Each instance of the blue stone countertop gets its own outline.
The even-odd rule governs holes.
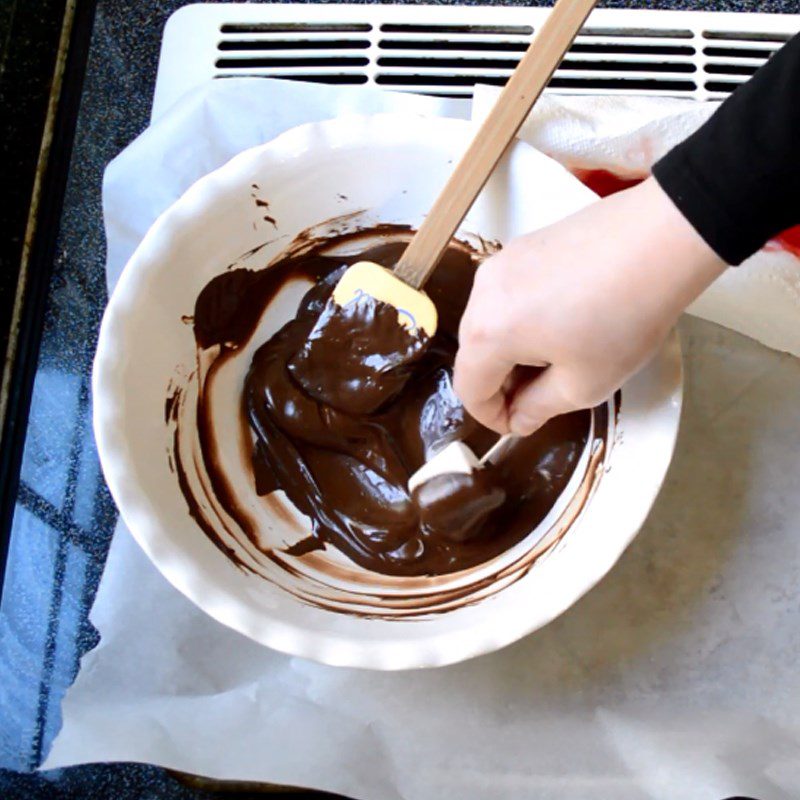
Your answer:
[[[102,479],[91,429],[90,369],[100,320],[107,299],[104,272],[105,249],[101,213],[101,184],[105,164],[147,126],[163,26],[171,13],[186,3],[176,0],[98,0],[87,70],[49,294],[27,433],[0,617],[0,796],[7,800],[40,798],[192,798],[225,796],[182,785],[161,770],[141,765],[88,766],[46,774],[29,774],[39,765],[60,725],[60,701],[76,674],[80,656],[98,643],[98,637],[88,618],[116,519],[116,511]],[[612,0],[600,6],[626,8],[675,8],[724,11],[800,12],[799,0],[665,0],[661,3]],[[514,0],[496,5],[545,5],[549,3]]]

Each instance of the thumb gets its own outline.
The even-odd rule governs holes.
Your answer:
[[[502,390],[503,384],[514,366],[495,355],[484,352],[481,348],[462,345],[457,352],[454,366],[453,381],[454,390],[463,403],[468,412],[479,422],[489,428],[503,434],[508,433],[505,396]]]
[[[512,433],[522,436],[530,435],[541,427],[551,418],[576,409],[574,403],[567,400],[563,390],[564,368],[556,366],[549,366],[538,375],[516,390],[508,409],[508,424]]]

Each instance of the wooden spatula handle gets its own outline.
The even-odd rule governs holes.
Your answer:
[[[559,0],[538,32],[467,150],[394,270],[396,275],[413,287],[420,288],[433,271],[452,237],[549,80],[598,0]]]

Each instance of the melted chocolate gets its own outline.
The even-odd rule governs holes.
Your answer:
[[[297,352],[286,361],[289,374],[308,396],[321,403],[352,415],[373,413],[401,392],[411,375],[415,364],[427,348],[428,336],[412,333],[399,323],[396,309],[363,293],[343,307],[338,306],[330,297],[309,332],[305,330]],[[336,280],[342,271],[338,270],[332,274]],[[300,318],[305,311],[301,305]]]
[[[204,288],[195,304],[194,325],[199,354],[214,353],[205,381],[210,381],[218,365],[250,339],[266,306],[287,281],[303,277],[315,282],[300,304],[297,316],[256,351],[245,384],[242,412],[255,437],[252,459],[254,487],[263,496],[279,488],[312,522],[311,536],[285,551],[297,557],[331,545],[368,570],[396,576],[440,575],[485,563],[519,542],[544,518],[569,481],[588,438],[591,412],[579,412],[554,420],[534,436],[516,443],[497,466],[467,476],[447,475],[425,484],[410,497],[407,488],[409,476],[445,444],[461,438],[480,455],[497,437],[470,418],[453,392],[450,373],[457,346],[457,327],[472,284],[476,258],[462,246],[450,248],[426,287],[439,311],[439,331],[428,341],[398,326],[396,310],[371,298],[362,298],[341,309],[329,297],[345,266],[361,259],[394,264],[405,245],[396,241],[346,259],[320,255],[327,242],[259,271],[235,269],[217,277]],[[210,434],[213,425],[201,388],[196,425],[212,495],[254,544],[259,540],[238,508],[235,491],[216,464]],[[196,519],[227,556],[234,558],[197,504],[187,496]]]

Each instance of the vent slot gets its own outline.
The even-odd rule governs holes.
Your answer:
[[[550,84],[550,89],[566,89],[577,90],[583,93],[629,93],[662,95],[667,94],[683,94],[692,92],[698,87],[694,81],[682,80],[660,80],[648,78],[610,78],[604,79],[591,77],[579,78],[560,77],[555,76]]]
[[[236,52],[298,50],[322,50],[365,49],[369,48],[370,44],[369,40],[360,39],[348,40],[343,39],[335,40],[328,39],[276,40],[254,39],[250,40],[224,40],[218,43],[218,50],[225,52],[230,51]]]
[[[442,86],[453,87],[457,86],[472,87],[477,83],[496,85],[504,85],[507,77],[499,77],[488,75],[436,75],[406,74],[393,74],[391,75],[380,75],[375,79],[379,85],[392,86],[418,86],[431,87]]]
[[[580,35],[588,37],[640,38],[686,39],[691,39],[695,36],[692,31],[688,29],[661,29],[629,27],[622,28],[620,27],[611,28],[587,27],[582,29]]]
[[[669,72],[684,73],[696,73],[697,67],[690,62],[680,63],[669,63],[658,61],[644,63],[635,61],[579,61],[566,58],[559,68],[559,72],[563,70],[606,71],[616,71],[627,72],[631,71],[655,73]]]
[[[284,58],[272,57],[248,58],[223,58],[217,60],[216,65],[219,69],[263,68],[267,69],[283,67],[297,68],[302,67],[331,67],[366,66],[370,61],[364,57],[327,57],[321,54],[313,57],[288,57]]]
[[[707,65],[705,71],[710,74],[724,74],[749,76],[755,73],[759,67],[753,66],[730,64],[722,64],[712,63]]]
[[[747,48],[715,47],[704,47],[703,52],[706,56],[739,59],[759,59],[763,64],[776,50],[755,49]]]
[[[654,44],[614,44],[610,43],[598,44],[583,43],[579,40],[572,47],[570,53],[594,53],[656,55],[692,56],[696,51],[692,46],[674,46]]]
[[[705,83],[706,90],[712,93],[716,93],[731,94],[740,84],[740,82],[709,81]]]
[[[509,42],[500,40],[472,41],[427,40],[417,39],[404,39],[400,40],[384,39],[379,42],[379,48],[383,50],[449,51],[467,51],[512,52],[523,53],[529,47],[529,42],[525,41],[517,42]]]
[[[348,85],[365,84],[368,80],[367,76],[362,74],[329,74],[307,73],[309,74],[298,73],[290,75],[266,75],[262,73],[240,73],[235,74],[219,75],[213,76],[217,79],[252,77],[262,78],[266,77],[289,80],[302,81],[315,83]]]
[[[734,31],[712,31],[707,30],[702,33],[703,38],[713,40],[726,40],[748,42],[773,42],[779,45],[788,41],[794,35],[791,33],[782,33]]]
[[[388,67],[404,67],[417,68],[424,70],[433,68],[444,69],[453,68],[459,70],[472,69],[500,69],[508,71],[512,71],[520,59],[512,57],[506,58],[454,58],[412,57],[383,57],[378,59],[378,65]]]
[[[227,23],[220,26],[221,33],[269,33],[282,34],[344,32],[368,32],[372,31],[372,25],[365,23],[338,23],[334,22],[318,23],[286,22],[276,23],[258,22],[250,23]]]
[[[392,33],[441,34],[447,33],[452,34],[493,34],[527,36],[531,36],[534,30],[531,26],[523,25],[462,25],[440,24],[399,24],[387,23],[380,26],[381,32]]]

